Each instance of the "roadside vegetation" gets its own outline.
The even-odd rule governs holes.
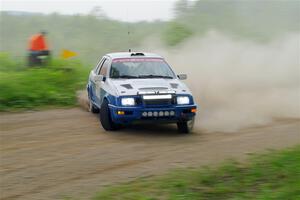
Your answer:
[[[1,53],[0,56],[0,111],[9,111],[17,109],[32,109],[43,106],[68,106],[76,104],[76,91],[85,87],[89,69],[76,60],[68,60],[52,59],[47,66],[35,67],[27,68],[25,61],[19,60],[15,60],[7,54]]]
[[[174,46],[178,44],[183,42],[183,41],[191,36],[193,32],[185,26],[182,24],[174,22],[170,22],[172,23],[169,23],[163,35],[163,38],[166,44],[170,46]]]
[[[300,195],[300,145],[293,148],[282,151],[275,151],[252,157],[247,163],[241,163],[229,161],[216,168],[205,168],[184,170],[177,170],[162,177],[154,178],[144,178],[131,182],[126,183],[116,186],[112,186],[98,193],[92,200],[106,199],[107,200],[115,200],[119,199],[126,200],[199,200],[203,199],[207,200],[230,199],[276,199],[280,200],[285,199],[298,199]]]

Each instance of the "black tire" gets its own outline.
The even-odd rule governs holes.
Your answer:
[[[194,117],[192,120],[188,121],[181,122],[177,122],[177,127],[179,132],[182,133],[190,133],[192,131],[194,124]]]
[[[98,108],[93,104],[91,100],[89,100],[89,111],[93,113],[99,113],[99,108]]]
[[[111,118],[110,112],[108,104],[108,102],[105,98],[101,106],[100,113],[100,121],[103,128],[107,131],[113,131],[119,129],[120,126],[119,125],[114,123]]]

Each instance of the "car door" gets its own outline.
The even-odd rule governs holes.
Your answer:
[[[91,71],[89,79],[89,95],[91,100],[95,103],[97,103],[96,87],[97,83],[96,85],[97,79],[96,81],[97,77],[97,73],[98,74],[100,73],[100,69],[102,66],[106,58],[104,56],[98,63],[94,70]]]
[[[107,74],[109,66],[110,66],[110,60],[107,56],[103,62],[102,66],[100,68],[98,76],[101,78],[96,81],[96,91],[97,103],[101,106],[103,99],[107,91],[106,90],[107,86],[104,84],[107,84],[106,79]]]

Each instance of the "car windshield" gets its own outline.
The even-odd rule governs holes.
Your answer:
[[[168,65],[163,59],[159,58],[122,58],[120,59],[115,59],[113,60],[110,72],[110,78],[168,78],[172,79],[174,78],[174,74],[173,72]]]

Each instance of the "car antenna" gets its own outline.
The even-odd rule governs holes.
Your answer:
[[[128,28],[127,26],[128,30],[128,46],[130,47],[130,27],[129,22],[127,22],[128,24]],[[131,52],[131,48],[129,48],[129,50],[127,51]]]
[[[127,31],[128,35],[127,33],[128,41],[128,48],[129,46],[128,51],[131,52],[132,52],[131,48],[129,47],[131,46],[130,43],[131,43],[130,38],[130,23],[128,19],[129,19],[128,14],[128,10],[126,7],[126,11],[127,25]]]

